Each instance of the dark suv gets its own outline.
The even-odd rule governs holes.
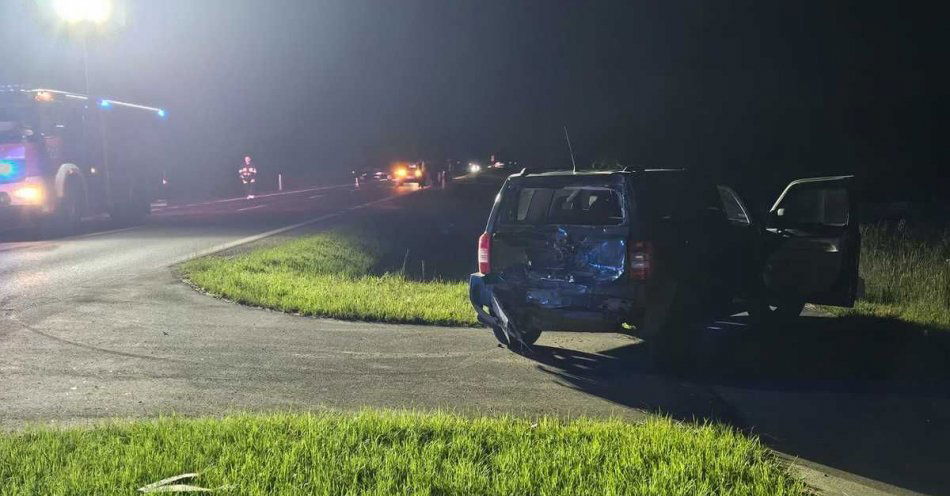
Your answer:
[[[790,183],[763,219],[755,219],[732,188],[701,179],[684,170],[640,170],[636,171],[519,173],[508,177],[497,196],[485,232],[478,241],[478,272],[470,276],[470,298],[481,322],[491,327],[502,345],[532,345],[545,330],[610,332],[632,327],[664,353],[682,348],[692,329],[716,315],[742,304],[759,321],[800,314],[805,302],[852,306],[858,287],[859,232],[853,214],[852,176],[803,179]]]

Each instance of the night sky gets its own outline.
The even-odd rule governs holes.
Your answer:
[[[946,148],[938,135],[947,125],[946,39],[939,14],[918,2],[711,2],[502,1],[128,0],[111,28],[88,38],[91,92],[167,108],[174,145],[167,157],[176,176],[195,184],[231,181],[243,154],[253,154],[262,168],[295,176],[334,175],[357,167],[382,166],[395,159],[484,159],[491,153],[533,165],[553,167],[569,164],[561,126],[568,125],[580,164],[601,160],[660,167],[687,167],[722,175],[746,190],[771,191],[786,180],[803,175],[856,172],[874,197],[926,199],[944,195]],[[0,81],[82,90],[82,52],[78,38],[44,16],[45,3],[34,0],[1,0],[0,13]]]

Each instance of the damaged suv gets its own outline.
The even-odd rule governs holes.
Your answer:
[[[632,328],[664,355],[687,349],[692,334],[711,318],[731,312],[741,304],[755,320],[763,321],[798,315],[806,302],[852,307],[858,287],[859,232],[853,214],[852,176],[803,179],[790,183],[763,219],[756,219],[731,187],[703,180],[684,170],[628,170],[608,172],[522,172],[508,177],[497,196],[484,233],[478,241],[478,272],[470,276],[470,298],[480,322],[492,328],[497,339],[506,346],[533,344],[544,330],[611,332]]]

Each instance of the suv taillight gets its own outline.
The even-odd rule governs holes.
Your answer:
[[[490,261],[491,239],[491,235],[486,232],[479,237],[478,242],[477,256],[478,262],[478,271],[483,274],[488,274],[490,271]]]
[[[635,241],[630,244],[628,263],[628,272],[631,280],[643,281],[649,279],[652,271],[653,255],[653,246],[651,242],[647,241]]]

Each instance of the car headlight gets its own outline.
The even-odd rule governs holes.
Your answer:
[[[402,177],[406,176],[406,172],[407,173],[405,169],[397,169],[395,172],[396,176],[401,177]]]
[[[422,174],[421,170],[417,170],[419,169],[415,170],[415,177],[417,178],[421,177]]]
[[[13,197],[24,202],[33,203],[41,203],[44,196],[44,192],[41,186],[35,185],[25,185],[14,190],[12,194]]]

